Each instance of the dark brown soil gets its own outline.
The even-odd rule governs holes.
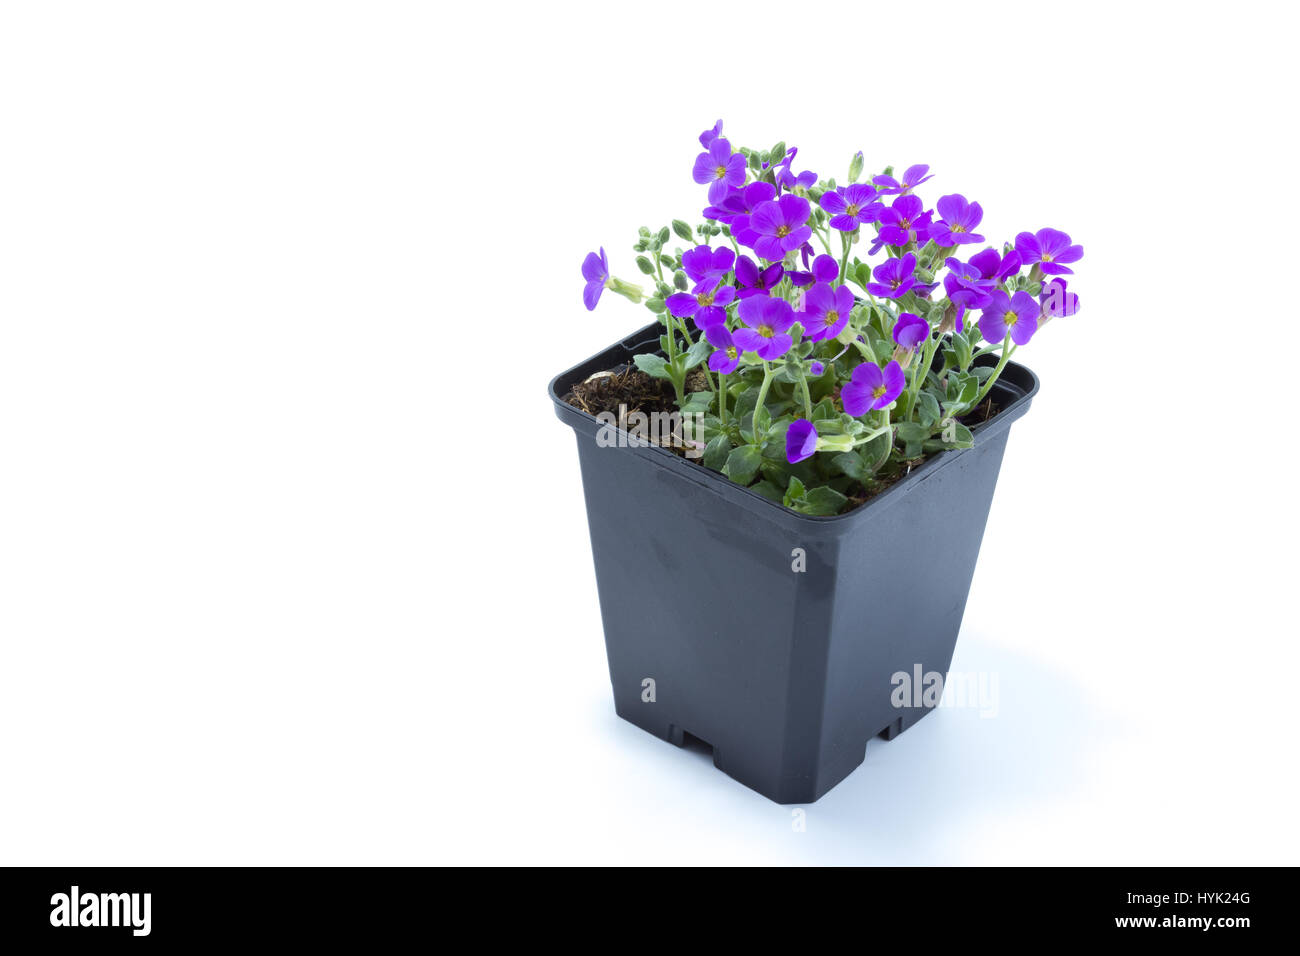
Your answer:
[[[676,410],[672,385],[667,380],[654,378],[632,366],[625,366],[575,385],[564,398],[566,402],[593,415],[608,411],[618,416],[621,405],[627,412],[640,411],[647,414],[672,412]],[[930,456],[924,455],[915,459],[903,460],[892,458],[865,483],[850,492],[846,511],[853,510],[906,476]],[[982,404],[960,419],[961,423],[971,428],[995,416],[1000,408],[991,394]],[[698,369],[689,374],[686,385],[687,393],[708,389],[708,378]]]
[[[675,394],[671,383],[665,379],[654,378],[632,366],[627,366],[574,385],[570,393],[564,397],[566,402],[593,415],[608,412],[618,415],[622,405],[629,414],[637,410],[647,414],[676,412]],[[703,372],[697,369],[687,375],[686,392],[707,390],[708,382]]]

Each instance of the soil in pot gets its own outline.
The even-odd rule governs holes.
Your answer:
[[[594,375],[582,382],[576,383],[564,398],[567,403],[592,415],[608,412],[618,416],[622,410],[628,413],[639,411],[648,414],[673,412],[677,409],[673,388],[667,380],[655,378],[632,366],[627,365]],[[926,454],[920,457],[904,461],[891,457],[869,481],[856,483],[845,491],[849,501],[843,510],[851,511],[904,477],[931,456]],[[994,417],[1001,409],[991,393],[978,407],[959,419],[963,425],[972,428]],[[709,388],[707,377],[698,369],[691,372],[686,383],[686,392],[704,391]],[[704,468],[698,458],[689,459]],[[681,454],[683,450],[678,446],[674,450]]]

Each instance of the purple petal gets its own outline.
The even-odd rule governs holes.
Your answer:
[[[788,427],[786,435],[786,450],[788,463],[796,463],[810,457],[815,453],[818,439],[818,434],[814,425],[809,421],[799,418]]]
[[[603,282],[608,276],[608,271],[605,262],[605,254],[602,246],[599,255],[594,252],[587,254],[582,265],[582,277],[589,282]]]
[[[882,376],[886,391],[875,403],[875,407],[882,408],[893,402],[901,393],[905,385],[905,374],[897,361],[890,361],[883,371]]]
[[[948,223],[961,223],[968,209],[968,204],[964,196],[960,194],[950,194],[941,197],[936,204],[936,208],[941,218]]]
[[[843,196],[837,191],[828,191],[821,197],[820,204],[823,210],[834,215],[838,215],[846,210],[848,204]]]
[[[670,296],[665,300],[665,304],[670,313],[677,317],[686,317],[693,316],[700,307],[696,295],[682,292]]]
[[[810,206],[807,200],[801,197],[790,194],[785,194],[778,200],[780,211],[785,223],[792,226],[801,225],[807,221],[811,212]],[[811,230],[809,230],[809,238],[811,235]],[[799,244],[807,240],[803,239]]]

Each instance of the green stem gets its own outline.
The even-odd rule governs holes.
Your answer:
[[[884,449],[883,453],[878,460],[871,463],[870,470],[873,474],[884,465],[893,449],[892,436],[891,440],[885,443]],[[890,413],[887,408],[883,413],[884,417],[884,421],[882,427],[876,430],[876,434],[881,434],[892,431],[892,427],[890,419]]]
[[[727,375],[719,371],[718,378],[718,386],[717,391],[719,407],[719,417],[721,424],[725,426],[727,422],[727,387],[726,383]]]
[[[766,412],[764,405],[765,399],[772,380],[772,375],[769,363],[765,361],[763,365],[764,373],[764,377],[759,390],[754,407],[753,420],[757,421],[759,410],[762,409]],[[761,439],[755,428],[754,433],[755,442]]]
[[[805,418],[810,421],[812,420],[812,407],[809,388],[806,377],[806,373],[801,365],[798,374],[798,380],[802,391],[805,414]]]
[[[890,423],[888,410],[884,413],[885,419],[884,424],[859,437],[854,440],[854,446],[863,445],[868,443],[876,438],[893,431]],[[874,465],[871,470],[874,471],[879,468],[883,461]],[[886,459],[892,445],[887,443],[886,448]]]
[[[1011,342],[1009,331],[1002,345],[1003,350],[999,362],[990,376],[977,394],[974,405],[978,406],[984,399],[1004,369],[1011,355],[1017,348]]]
[[[942,340],[942,335],[931,337],[923,350],[920,363],[917,367],[913,380],[907,394],[907,402],[903,421],[911,421],[919,397],[919,393],[922,388],[931,368],[935,351]]]
[[[849,233],[841,233],[842,245],[842,253],[839,277],[840,284],[845,283],[847,272],[847,262],[852,243]]]

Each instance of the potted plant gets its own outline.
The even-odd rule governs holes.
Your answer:
[[[733,149],[719,123],[703,134],[693,178],[708,189],[701,224],[639,230],[636,263],[651,289],[611,276],[603,248],[583,262],[584,305],[593,310],[605,289],[646,305],[658,320],[553,379],[549,389],[558,417],[576,431],[616,713],[678,746],[694,737],[712,746],[715,766],[778,803],[814,802],[862,762],[869,738],[897,736],[938,703],[895,694],[898,673],[948,671],[1011,423],[1026,412],[1039,384],[1034,374],[1011,358],[1051,320],[1076,314],[1079,300],[1066,281],[1083,250],[1057,229],[1022,232],[1010,244],[986,244],[980,204],[955,193],[940,196],[932,209],[917,192],[933,178],[924,164],[863,179],[864,155],[853,156],[844,185],[796,168],[797,149]]]

